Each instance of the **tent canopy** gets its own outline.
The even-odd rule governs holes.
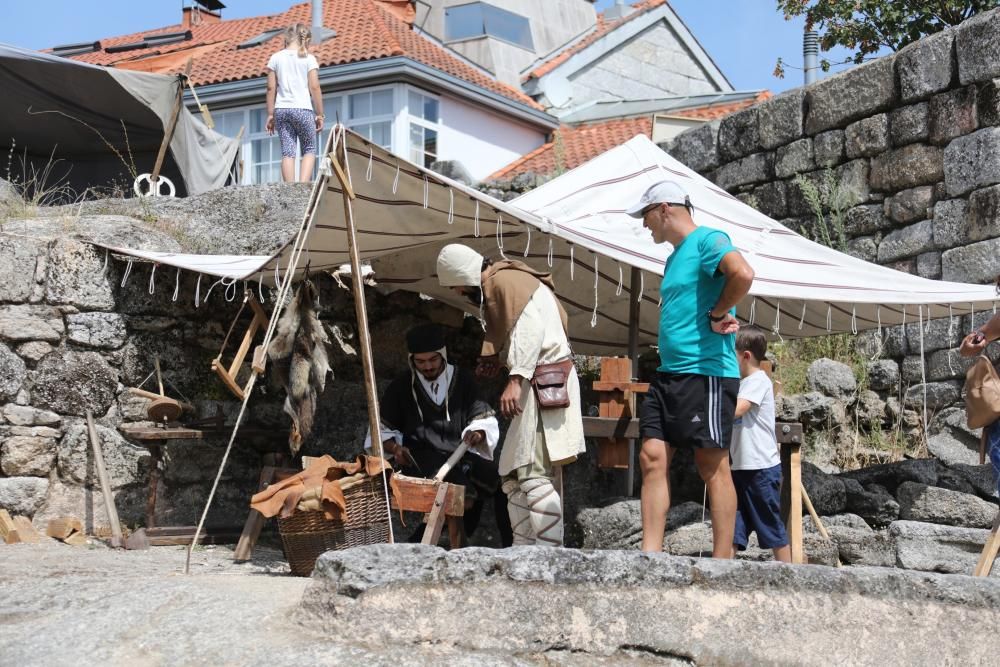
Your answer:
[[[180,77],[104,68],[30,50],[0,44],[0,139],[0,152],[12,154],[11,172],[17,179],[30,182],[49,169],[45,185],[66,184],[78,195],[91,186],[106,190],[114,187],[131,189],[134,175],[151,172],[182,83]],[[172,180],[181,194],[197,194],[225,185],[238,150],[238,142],[210,130],[182,107],[161,173]]]
[[[994,308],[994,287],[929,280],[870,263],[814,243],[746,205],[670,157],[647,138],[641,135],[507,204],[403,160],[349,131],[331,132],[331,141],[346,142],[349,177],[357,197],[352,203],[361,258],[369,262],[382,289],[403,289],[423,293],[472,313],[471,306],[437,283],[435,258],[441,246],[459,241],[490,257],[507,256],[553,272],[559,297],[570,316],[570,337],[579,353],[607,354],[627,348],[631,301],[639,301],[639,344],[655,344],[659,314],[658,289],[670,244],[655,245],[647,230],[623,212],[654,182],[668,177],[681,183],[691,195],[695,222],[726,231],[757,273],[749,296],[738,306],[738,316],[789,338],[855,331]],[[298,279],[307,262],[313,270],[335,270],[349,261],[344,206],[339,180],[328,176],[320,179],[313,223],[294,279]],[[273,283],[287,278],[291,247],[287,246],[269,259],[176,255],[115,249],[132,255],[217,276]],[[638,269],[637,283],[632,285],[632,267]],[[254,261],[259,261],[252,271],[243,270]]]

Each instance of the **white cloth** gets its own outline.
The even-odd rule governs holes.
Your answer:
[[[775,435],[775,404],[771,380],[763,370],[758,370],[741,379],[738,398],[750,402],[751,406],[743,416],[735,419],[731,446],[732,470],[756,470],[770,468],[781,463]]]
[[[466,286],[481,287],[481,281],[483,256],[466,246],[459,244],[450,244],[441,249],[437,259],[436,266],[439,283],[444,287],[462,287]]]
[[[299,57],[297,49],[284,49],[273,54],[268,61],[267,67],[276,73],[277,89],[275,108],[304,109],[313,110],[308,84],[308,72],[319,68],[317,60],[312,54],[308,54],[304,57]]]
[[[416,376],[425,390],[428,396],[435,404],[439,406],[443,404],[447,395],[455,370],[453,365],[447,364],[444,370],[438,377],[433,380],[427,380],[419,371],[415,371]]]
[[[499,462],[499,474],[505,475],[518,468],[532,464],[537,425],[540,413],[546,451],[553,464],[568,463],[585,450],[579,382],[574,368],[568,377],[567,386],[570,398],[570,407],[563,409],[540,410],[529,380],[538,364],[555,362],[569,357],[572,352],[562,326],[555,296],[546,285],[539,285],[517,320],[505,348],[507,365],[511,375],[523,376],[521,403],[523,412],[512,420],[506,436]]]

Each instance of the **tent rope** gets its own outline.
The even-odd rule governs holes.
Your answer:
[[[858,331],[857,325],[856,304],[852,304],[852,312],[851,327],[851,331],[853,335],[857,335]]]
[[[640,280],[640,284],[639,291],[636,297],[636,301],[640,303],[642,299],[644,291],[644,273],[640,270],[639,274]]]
[[[450,188],[448,189],[449,195],[449,209],[448,213],[447,222],[451,226],[454,222],[454,191]]]
[[[474,226],[474,235],[476,238],[480,237],[480,208],[479,201],[477,198],[475,201]]]
[[[259,302],[262,304],[266,303],[266,300],[264,296],[262,278],[263,272],[261,271],[258,275],[258,290]]]
[[[800,318],[798,325],[798,330],[802,330],[806,313],[807,302],[803,300],[802,310]]]
[[[619,261],[618,266],[618,270],[619,276],[618,283],[616,291],[616,296],[621,296],[623,289],[623,269]]]
[[[748,323],[753,326],[755,322],[756,312],[756,305],[757,301],[755,296],[751,303],[750,313]]]
[[[175,275],[175,288],[173,292],[171,301],[175,303],[178,299],[179,293],[179,285],[180,269],[178,268]]]
[[[590,324],[591,328],[595,328],[597,324],[598,294],[599,274],[598,269],[599,255],[595,253],[594,256],[594,307]]]
[[[826,317],[826,327],[828,333],[832,330],[832,307],[828,302],[828,307]]]
[[[152,265],[148,288],[148,294],[153,295],[155,292],[155,274],[158,264],[154,262]]]
[[[525,225],[527,232],[527,240],[525,248],[523,255],[524,257],[528,257],[530,249],[532,234],[532,225]]]
[[[575,259],[574,255],[575,247],[574,245],[570,244],[570,278],[572,282],[574,280],[575,270],[574,272],[575,266]]]
[[[551,237],[549,237],[549,240],[547,256],[547,264],[548,268],[553,268],[553,241]]]
[[[501,257],[507,259],[504,252],[503,229],[503,223],[502,214],[498,209],[497,211],[498,217],[495,231],[496,241]]]
[[[395,174],[392,187],[392,193],[395,195],[397,192],[399,180],[400,171],[400,167],[397,161]]]
[[[369,144],[369,159],[366,171],[366,181],[371,183],[373,175],[373,149]]]
[[[195,302],[195,307],[198,308],[200,307],[200,286],[202,278],[202,274],[199,273],[196,285]]]
[[[780,317],[781,313],[780,308],[780,299],[776,301],[776,312],[774,324],[772,328],[772,332],[780,336]]]
[[[429,184],[428,179],[426,175],[424,175],[423,180],[423,200],[422,205],[424,209],[427,209],[429,204]]]

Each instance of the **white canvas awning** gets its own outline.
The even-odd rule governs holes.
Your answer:
[[[669,156],[641,135],[507,204],[406,161],[350,132],[330,134],[347,142],[349,174],[357,198],[352,202],[361,257],[372,264],[380,288],[418,291],[472,312],[454,293],[437,285],[434,258],[445,243],[462,242],[489,256],[505,255],[553,272],[559,295],[570,317],[570,333],[577,352],[607,354],[627,348],[631,301],[640,299],[639,344],[655,344],[659,313],[658,288],[669,245],[655,245],[647,231],[623,212],[657,179],[674,178],[685,186],[695,207],[694,222],[726,231],[757,273],[751,293],[738,308],[739,318],[792,337],[865,330],[885,326],[994,308],[995,288],[925,279],[860,260],[810,241],[744,204]],[[295,278],[299,278],[307,263],[312,271],[335,270],[348,262],[344,203],[336,177],[322,177],[316,192],[316,213]],[[285,280],[290,246],[244,273],[252,258],[202,257],[115,250],[220,277],[265,281]],[[632,266],[640,270],[638,283],[631,285]]]

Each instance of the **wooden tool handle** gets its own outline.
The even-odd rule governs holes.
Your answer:
[[[461,458],[469,448],[468,442],[463,441],[442,466],[434,477],[433,479],[439,482],[443,480],[444,478]]]

